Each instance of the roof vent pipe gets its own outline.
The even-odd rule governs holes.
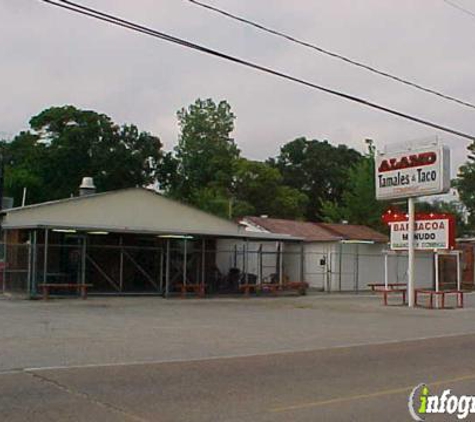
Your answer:
[[[81,196],[85,196],[90,195],[96,193],[96,186],[94,185],[94,181],[92,177],[83,177],[81,185],[79,187],[79,195]]]

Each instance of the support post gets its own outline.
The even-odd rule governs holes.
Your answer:
[[[159,272],[160,282],[159,286],[160,290],[160,294],[162,294],[163,296],[164,290],[164,277],[163,279],[164,274],[163,270],[164,264],[164,258],[163,247],[160,247],[159,251],[160,255],[160,268]]]
[[[170,283],[170,241],[171,240],[167,239],[166,244],[166,263],[165,284],[165,297],[167,298],[169,297]]]
[[[342,276],[343,252],[343,244],[340,240],[339,251],[339,290],[341,293],[342,289]]]
[[[359,258],[359,245],[356,245],[356,271],[355,276],[356,278],[355,283],[356,293],[360,292],[359,291],[359,269],[360,265]]]
[[[440,288],[439,269],[439,255],[436,249],[434,252],[435,264],[434,268],[435,274],[435,291],[438,292],[439,292]],[[439,303],[438,296],[436,296],[436,308],[439,308]]]
[[[30,288],[30,297],[34,297],[36,295],[37,289],[37,232],[35,229],[32,234],[32,280]]]
[[[457,291],[461,291],[462,278],[461,265],[461,251],[457,251]]]
[[[300,280],[303,284],[305,281],[305,270],[304,251],[304,242],[302,241],[300,245]]]
[[[48,272],[48,255],[49,235],[49,231],[46,227],[45,229],[44,236],[44,250],[43,277],[43,284],[47,284]]]
[[[282,288],[283,282],[283,242],[279,242],[279,283]]]
[[[263,277],[263,261],[262,254],[263,244],[260,244],[258,252],[259,269],[258,274],[258,284],[261,285],[262,285]]]
[[[187,282],[187,253],[188,249],[187,240],[186,238],[183,239],[184,243],[183,262],[183,278],[182,280],[183,286],[186,286]]]
[[[123,290],[123,284],[124,280],[123,276],[124,262],[123,243],[123,238],[121,235],[119,239],[120,249],[120,253],[119,272],[119,291],[122,292]]]
[[[387,251],[385,252],[384,261],[384,278],[385,290],[388,290],[389,278],[388,259],[389,255]]]
[[[32,257],[33,253],[32,252],[33,248],[32,235],[32,231],[28,231],[28,259],[27,280],[27,293],[31,298],[32,284],[32,277],[33,279],[32,270]]]
[[[3,274],[2,287],[2,293],[5,293],[6,289],[6,278],[7,274],[8,256],[8,231],[3,229],[4,254],[3,252],[4,258]]]
[[[415,251],[414,247],[415,225],[415,203],[414,198],[409,198],[408,201],[409,225],[408,238],[408,300],[408,307],[414,307],[414,295],[415,281],[414,279],[415,275]]]
[[[82,252],[81,256],[82,260],[81,282],[82,286],[86,284],[86,268],[87,242],[87,237],[85,236],[83,237],[82,248]]]
[[[245,272],[245,284],[248,285],[249,279],[249,239],[246,239],[245,250],[246,250],[245,257],[246,261]]]
[[[206,251],[206,242],[204,238],[202,240],[202,249],[201,276],[202,291],[204,295],[205,287],[205,273],[206,255],[205,257]]]

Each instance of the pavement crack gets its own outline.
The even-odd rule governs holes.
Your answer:
[[[29,370],[26,370],[23,372],[29,375],[43,383],[51,385],[60,390],[72,395],[82,398],[89,402],[113,412],[121,415],[125,417],[130,420],[137,422],[149,422],[148,420],[131,413],[125,410],[110,403],[99,400],[87,393],[79,391],[57,381]]]

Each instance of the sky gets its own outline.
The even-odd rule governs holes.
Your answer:
[[[469,141],[317,91],[149,37],[87,19],[47,5],[39,0],[0,0],[0,137],[11,137],[28,126],[29,119],[47,107],[69,104],[107,114],[117,123],[134,123],[141,129],[159,136],[167,149],[172,149],[180,136],[175,112],[201,98],[228,100],[237,118],[233,137],[245,157],[262,160],[277,155],[282,145],[300,136],[344,144],[364,152],[364,138],[374,139],[379,149],[391,144],[436,136],[451,148],[453,173],[466,160]],[[441,0],[329,0],[325,1],[305,0],[204,0],[212,4],[344,55],[475,104],[475,17],[463,13]],[[275,69],[353,95],[471,134],[475,134],[475,111],[405,86],[211,13],[184,0],[81,0],[82,4],[109,12],[162,31]],[[474,0],[453,0],[463,7],[475,9]]]

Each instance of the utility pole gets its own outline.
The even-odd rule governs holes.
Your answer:
[[[0,149],[0,212],[3,211],[3,207],[4,187],[4,158],[3,147],[1,151]]]

